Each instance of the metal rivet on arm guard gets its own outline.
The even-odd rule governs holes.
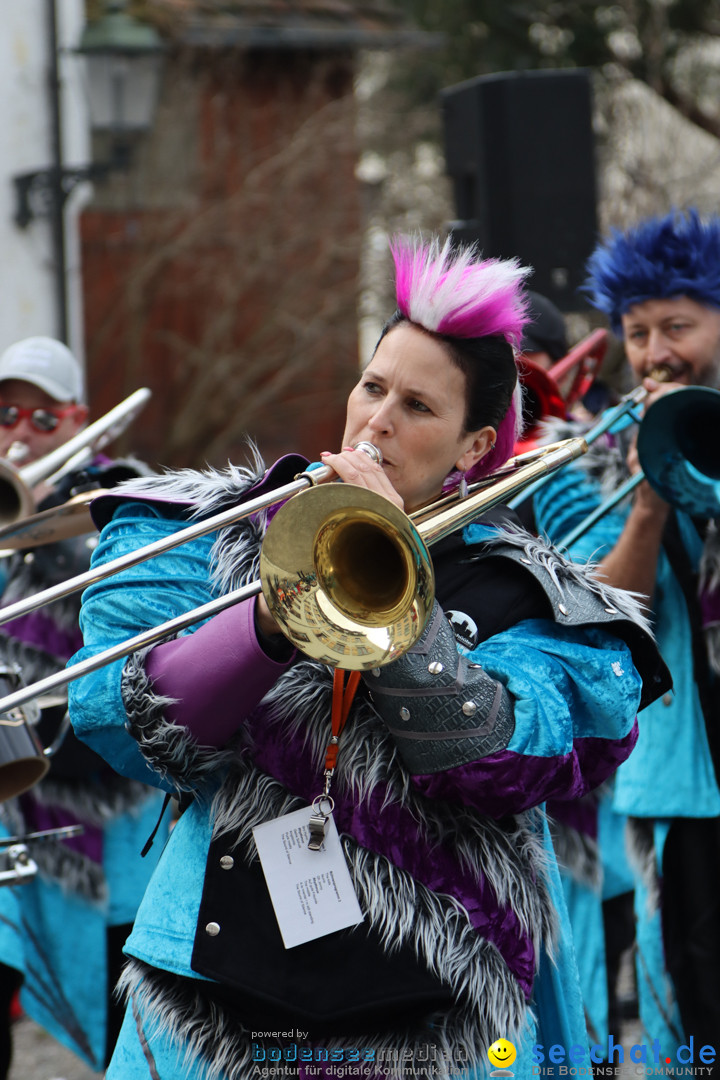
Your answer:
[[[395,739],[401,758],[409,771],[417,775],[437,772],[461,765],[506,748],[515,729],[512,701],[504,686],[458,653],[454,631],[436,602],[427,628],[417,644],[397,661],[364,675],[375,710]]]

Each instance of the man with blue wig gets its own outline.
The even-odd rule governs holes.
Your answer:
[[[674,694],[666,694],[642,714],[637,748],[616,774],[610,808],[628,819],[628,838],[636,885],[637,973],[641,1017],[646,1036],[659,1039],[663,1055],[670,1055],[693,1035],[695,1049],[720,1040],[720,995],[716,978],[720,965],[720,784],[720,552],[715,523],[672,508],[644,481],[637,486],[631,501],[605,514],[572,545],[570,554],[579,561],[594,560],[604,580],[642,595],[653,614],[658,643],[674,679]],[[696,210],[648,219],[625,231],[614,230],[589,259],[586,289],[594,306],[606,314],[614,331],[623,339],[631,376],[646,388],[645,410],[665,393],[689,385],[720,388],[720,217],[703,218]],[[579,465],[559,472],[534,498],[538,528],[557,542],[583,521],[625,474],[639,471],[634,427],[596,442]]]

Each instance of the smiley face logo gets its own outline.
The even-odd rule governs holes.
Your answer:
[[[505,1069],[512,1065],[516,1058],[516,1050],[514,1045],[504,1038],[500,1038],[491,1045],[488,1050],[488,1057],[492,1065]]]

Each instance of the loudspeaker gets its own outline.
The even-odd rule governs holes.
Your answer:
[[[586,261],[597,241],[596,190],[590,73],[579,69],[555,71],[543,70],[481,76],[441,91],[447,171],[453,182],[457,220],[451,224],[452,234],[462,242],[476,241],[486,257],[516,257],[535,270],[528,287],[548,297],[563,311],[580,310],[588,305],[578,290],[584,279]]]

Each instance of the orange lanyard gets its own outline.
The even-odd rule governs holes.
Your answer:
[[[343,669],[335,668],[333,675],[333,689],[331,723],[332,735],[326,751],[325,768],[326,772],[333,772],[336,766],[339,747],[339,739],[347,720],[352,702],[354,698],[359,682],[361,673],[357,671],[350,672],[347,685],[344,684],[345,673]]]
[[[330,795],[330,787],[337,761],[340,737],[347,721],[349,713],[360,679],[360,671],[351,671],[345,685],[345,670],[335,668],[333,675],[333,687],[331,721],[331,736],[326,751],[324,773],[324,792],[313,799],[312,812],[309,822],[310,841],[308,845],[311,850],[320,850],[324,840],[327,823],[334,807],[334,801]]]

